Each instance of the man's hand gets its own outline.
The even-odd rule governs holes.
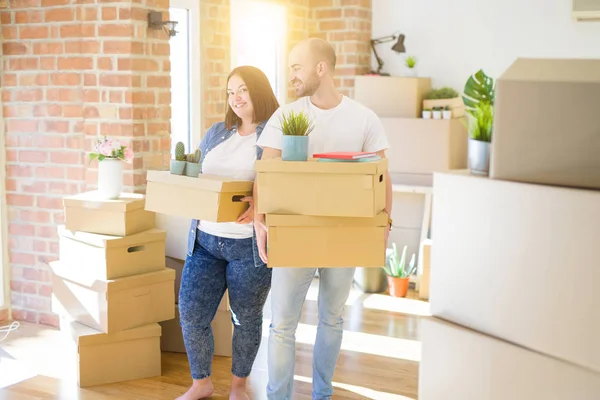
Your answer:
[[[243,197],[240,201],[247,202],[249,203],[249,208],[243,213],[239,216],[236,222],[240,224],[247,224],[253,221],[254,215],[254,205],[253,196],[245,196],[247,197]]]
[[[268,233],[267,228],[264,222],[259,218],[254,219],[254,226],[256,234],[257,247],[259,252],[259,256],[264,263],[267,264],[267,251],[266,249]]]

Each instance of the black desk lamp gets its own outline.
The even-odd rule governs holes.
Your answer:
[[[371,47],[373,51],[378,64],[378,68],[377,71],[371,71],[371,74],[379,75],[384,76],[389,76],[390,74],[381,72],[384,64],[383,60],[377,54],[375,46],[378,44],[389,42],[397,39],[397,42],[392,46],[392,50],[398,53],[402,53],[406,52],[404,44],[405,36],[403,33],[398,35],[391,35],[371,40]]]

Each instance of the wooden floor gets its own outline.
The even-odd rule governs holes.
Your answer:
[[[420,357],[419,328],[421,319],[429,314],[428,303],[416,300],[412,291],[405,300],[378,294],[365,294],[357,290],[353,290],[346,306],[343,344],[334,379],[335,393],[333,399],[353,399],[400,400],[417,399],[418,363]],[[21,400],[46,399],[77,400],[112,400],[173,399],[185,391],[191,380],[185,354],[163,353],[162,376],[81,389],[76,384],[73,361],[62,358],[57,329],[23,323],[21,327],[0,344],[0,399]],[[297,337],[297,354],[294,399],[311,399],[311,374],[312,348],[317,322],[316,286],[313,285],[308,295]],[[267,379],[266,342],[270,313],[268,305],[266,309],[262,344],[250,378],[252,399],[264,399]],[[215,357],[213,367],[214,399],[227,399],[231,375],[231,358]]]

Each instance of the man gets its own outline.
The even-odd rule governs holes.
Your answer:
[[[384,158],[388,143],[381,122],[373,111],[338,92],[334,85],[335,52],[331,45],[324,40],[312,38],[297,44],[289,55],[290,79],[300,99],[279,108],[267,123],[257,144],[263,149],[262,159],[281,157],[282,133],[280,129],[280,117],[291,110],[304,112],[314,120],[314,129],[310,135],[309,154],[334,151],[363,151],[376,152]],[[295,356],[295,333],[307,293],[317,268],[278,268],[273,270],[272,283],[272,319],[268,347],[268,362],[269,378],[267,393],[269,399],[287,400],[292,398]],[[319,287],[318,308],[319,320],[313,358],[313,399],[330,399],[333,393],[332,380],[342,341],[342,313],[352,285],[355,267],[347,268],[324,268],[319,270]],[[267,263],[265,215],[256,214],[254,220],[259,253],[262,260]],[[389,216],[391,212],[391,181],[388,173],[387,180],[386,210]],[[255,184],[254,193],[255,202],[260,194]]]

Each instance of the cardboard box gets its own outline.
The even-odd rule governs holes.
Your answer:
[[[181,284],[182,273],[185,262],[182,260],[175,259],[170,257],[166,257],[166,266],[174,270],[176,275],[175,280],[175,299],[176,303],[178,303]],[[218,310],[225,311],[230,310],[230,304],[228,294],[228,290],[226,290],[224,295],[219,305]]]
[[[421,278],[419,284],[419,289],[418,293],[420,299],[429,299],[430,287],[431,256],[432,239],[427,239],[421,244],[422,266],[422,273]]]
[[[452,113],[452,118],[459,118],[465,116],[466,111],[464,102],[462,97],[454,97],[456,98],[440,99],[427,99],[423,100],[423,110],[427,109],[432,110],[436,107],[444,107],[449,106]]]
[[[90,285],[97,280],[109,280],[144,273],[159,271],[165,268],[165,247],[166,233],[158,229],[152,229],[125,237],[102,235],[78,231],[74,232],[66,230],[64,226],[59,226],[59,255],[63,276],[73,281]]]
[[[360,103],[371,109],[380,117],[417,118],[421,118],[422,104],[425,96],[431,89],[431,79],[427,77],[412,77],[378,76],[360,75],[355,77],[354,99]]]
[[[385,263],[385,230],[388,223],[388,215],[384,212],[375,217],[367,218],[320,217],[296,215],[281,215],[267,214],[266,219],[266,224],[268,228],[268,267],[383,267]]]
[[[62,269],[59,261],[49,263],[53,271],[52,278],[53,293],[52,298],[52,312],[61,315],[65,315],[74,320],[104,333],[112,333],[174,318],[173,307],[175,303],[174,292],[175,271],[166,267],[161,271],[104,281],[95,281],[90,286],[74,282],[62,276]]]
[[[490,164],[490,177],[494,179],[507,180],[572,187],[600,189],[600,120],[597,113],[600,102],[600,59],[518,59],[497,79],[494,128]]]
[[[147,179],[146,200],[145,209],[154,212],[168,215],[177,216],[214,222],[235,222],[239,216],[248,208],[248,202],[242,202],[241,198],[252,195],[253,181],[240,181],[225,177],[215,175],[201,174],[198,178],[171,174],[169,171],[147,171]]]
[[[279,158],[256,161],[258,197],[255,206],[260,214],[288,214],[318,216],[351,217],[375,217],[385,208],[386,190],[386,175],[388,159],[368,162],[320,162],[314,159],[302,162],[283,161]]]
[[[72,347],[74,368],[77,374],[77,382],[80,387],[85,387],[161,376],[161,351],[160,346],[161,326],[156,323],[111,334],[102,333],[75,321],[62,317],[60,321],[60,330],[70,337],[66,340]]]
[[[430,176],[435,172],[443,172],[455,169],[467,169],[468,151],[468,135],[467,130],[461,119],[439,120],[410,119],[402,118],[381,118],[382,123],[390,144],[390,148],[387,152],[390,173],[415,174],[426,174]]]
[[[213,330],[214,348],[214,356],[219,356],[232,357],[232,349],[233,325],[230,311],[218,310],[211,324]],[[178,307],[176,305],[175,310],[175,319],[169,320],[160,323],[162,327],[161,350],[165,352],[186,353],[180,322],[180,316]]]
[[[600,373],[600,321],[596,316],[600,307],[600,296],[593,295],[600,283],[600,247],[597,242],[600,237],[600,191],[586,190],[504,181],[469,175],[466,171],[435,174],[433,205],[432,234],[433,239],[430,290],[431,313],[436,316],[548,355],[592,369]]]
[[[132,235],[155,227],[155,214],[144,209],[145,199],[144,194],[124,193],[116,200],[104,200],[98,199],[96,190],[62,198],[65,212],[65,227],[72,231],[80,231],[107,235],[124,236]]]
[[[422,319],[421,332],[422,353],[419,368],[419,400],[561,400],[569,399],[586,400],[597,400],[600,392],[600,375],[587,370],[497,339],[435,318]]]

